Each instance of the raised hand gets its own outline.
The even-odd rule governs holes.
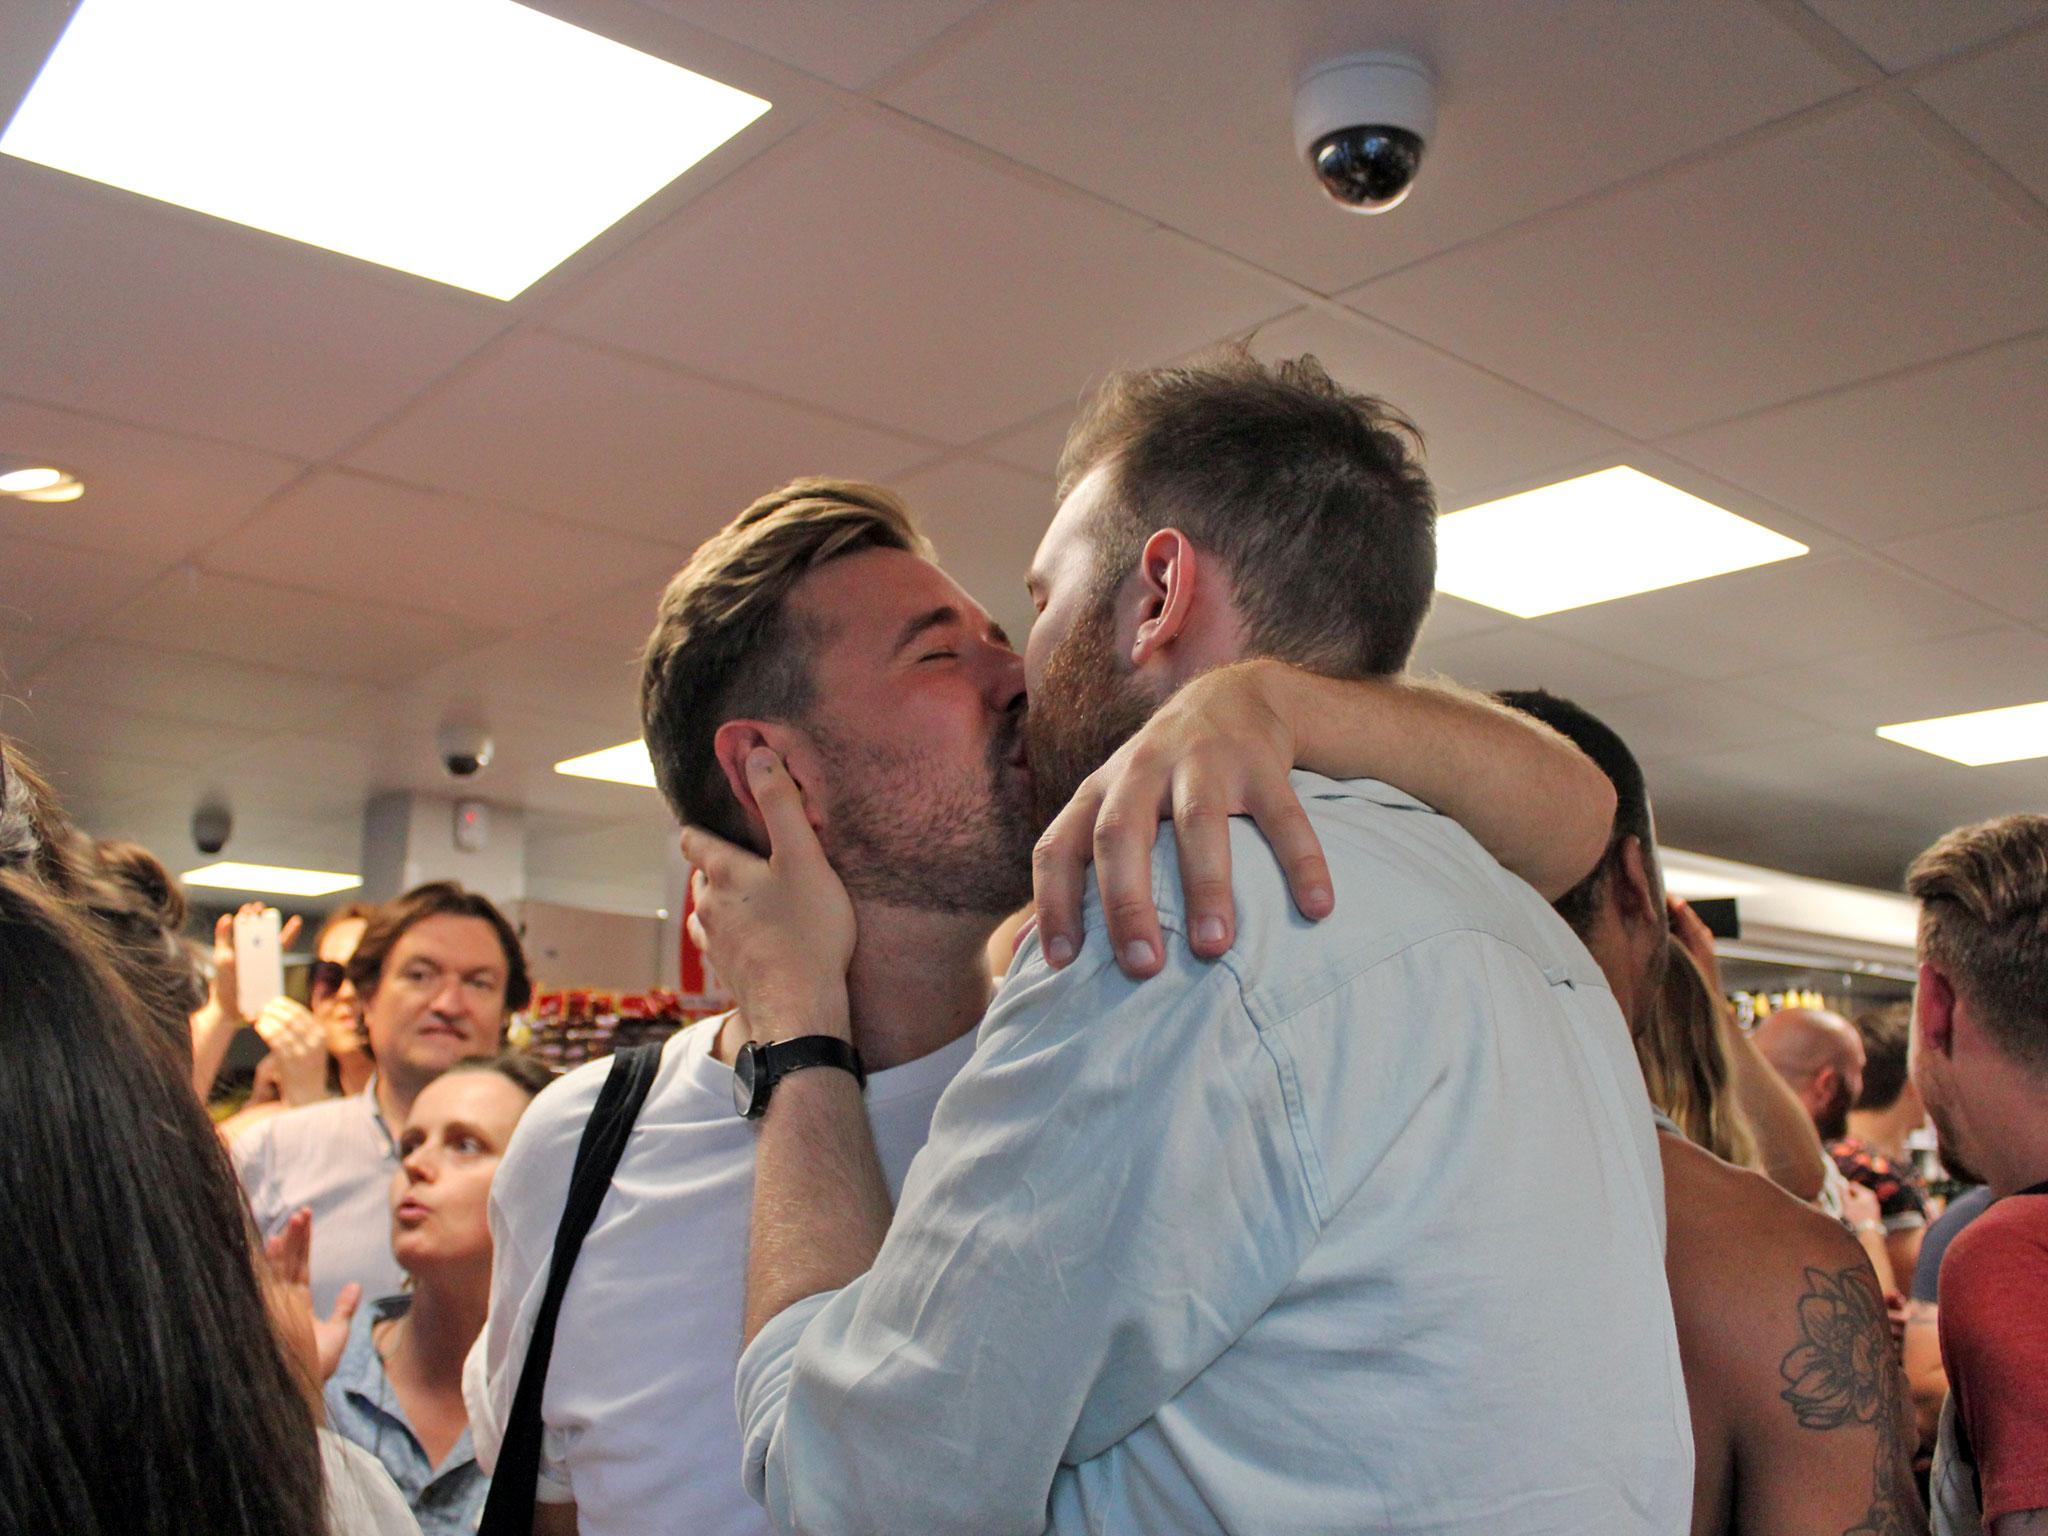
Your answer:
[[[747,759],[748,784],[767,827],[771,851],[765,859],[696,827],[683,829],[681,850],[693,867],[692,933],[735,998],[747,1036],[764,1042],[820,1032],[850,1038],[846,978],[856,936],[853,906],[806,816],[801,792],[776,754],[757,747]]]
[[[308,1353],[301,1362],[320,1383],[329,1379],[338,1366],[363,1289],[353,1281],[343,1287],[330,1314],[324,1319],[315,1316],[311,1300],[310,1253],[313,1219],[309,1207],[295,1211],[282,1231],[266,1240],[264,1247],[273,1304],[280,1312],[280,1327],[287,1340]]]
[[[1270,664],[1251,662],[1213,670],[1187,683],[1080,788],[1042,836],[1034,853],[1034,884],[1038,937],[1048,962],[1057,968],[1071,960],[1082,938],[1081,914],[1088,866],[1093,861],[1118,965],[1135,979],[1153,975],[1163,962],[1162,936],[1152,892],[1151,863],[1159,822],[1170,815],[1174,825],[1192,950],[1204,958],[1222,954],[1233,941],[1235,923],[1228,821],[1233,814],[1249,813],[1282,864],[1296,907],[1311,920],[1327,916],[1333,905],[1331,874],[1319,841],[1288,780],[1298,755],[1293,731],[1265,692]]]
[[[326,1096],[328,1054],[324,1030],[308,1009],[288,996],[279,996],[264,1006],[253,1025],[270,1049],[283,1103],[289,1108],[317,1102]]]

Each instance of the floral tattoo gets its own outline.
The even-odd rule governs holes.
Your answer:
[[[1797,1305],[1801,1342],[1782,1359],[1779,1372],[1788,1385],[1781,1395],[1805,1430],[1826,1431],[1861,1425],[1873,1426],[1878,1438],[1871,1506],[1846,1536],[1917,1536],[1927,1528],[1912,1477],[1903,1424],[1906,1396],[1903,1373],[1892,1346],[1883,1299],[1868,1268],[1860,1263],[1831,1275],[1815,1267],[1805,1269],[1806,1289]]]

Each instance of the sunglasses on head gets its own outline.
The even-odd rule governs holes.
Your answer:
[[[317,959],[311,962],[309,969],[309,994],[315,1001],[334,996],[347,978],[344,964],[328,960]]]

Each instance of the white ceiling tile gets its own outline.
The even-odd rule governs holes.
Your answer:
[[[0,331],[0,374],[11,393],[152,426],[192,432],[311,458],[324,456],[389,412],[510,322],[504,305],[370,267],[336,255],[0,156],[0,269],[8,273],[10,323]]]
[[[550,333],[528,333],[509,342],[459,379],[420,403],[350,457],[354,465],[419,484],[657,539],[687,551],[722,526],[756,498],[800,473],[884,480],[933,455],[929,447]]]
[[[2048,3],[2038,0],[1843,0],[1803,0],[1806,5],[1847,36],[1880,65],[1894,73],[1946,55],[2014,29],[2048,13]]]
[[[1433,647],[1469,636],[1501,629],[1521,621],[1501,612],[1439,592],[1435,596],[1418,644]]]
[[[1696,5],[1683,0],[1541,0],[1537,3],[1321,0],[1280,8],[1213,0],[1167,8],[1063,0],[1010,8],[887,96],[896,106],[1326,293],[1613,183],[1840,91],[1843,80],[1756,4]],[[1430,64],[1442,79],[1440,125],[1414,191],[1395,217],[1360,219],[1330,204],[1293,150],[1292,103],[1298,77],[1321,59],[1366,48],[1403,48]]]
[[[260,809],[236,810],[232,837],[220,856],[242,861],[350,872],[361,871],[362,834],[360,812],[325,817]],[[197,800],[192,794],[136,798],[113,804],[94,818],[94,835],[130,838],[153,850],[174,874],[181,875],[212,861],[212,856],[199,853],[190,839],[189,820]],[[287,913],[316,911],[330,904],[329,899],[283,900],[279,904]],[[188,897],[200,901],[219,899],[212,891],[188,890]]]
[[[2037,624],[2048,623],[2048,507],[1897,541],[1883,546],[1883,553],[2014,618]]]
[[[0,733],[22,742],[37,760],[83,761],[104,754],[188,768],[203,766],[257,741],[258,733],[238,728],[104,708],[88,701],[40,699],[33,703],[0,695]]]
[[[1423,263],[1345,295],[1353,306],[1627,432],[1648,436],[1675,432],[2027,331],[2048,323],[2048,235],[2033,227],[1880,105],[1866,105],[1740,144],[1721,155],[1585,203],[1561,215]]]
[[[1659,839],[1672,845],[1779,869],[1883,889],[1897,889],[1906,863],[1936,835],[1915,811],[1903,812],[1894,795],[1844,784],[1837,768],[1855,745],[1839,736],[1818,732],[1750,750],[1656,764],[1647,773]]]
[[[249,523],[206,551],[200,562],[205,568],[280,582],[346,598],[366,597],[379,602],[442,613],[494,628],[548,618],[639,571],[665,569],[674,556],[667,547],[346,471],[324,470],[274,501]]]
[[[904,478],[897,485],[918,524],[935,545],[940,563],[1004,628],[1021,651],[1033,618],[1033,608],[1022,583],[1054,508],[1051,477],[1026,473],[1011,467],[962,456]]]
[[[88,642],[70,647],[36,673],[27,692],[30,701],[85,702],[147,714],[263,730],[282,730],[344,716],[361,705],[363,689],[334,679],[265,665],[260,654],[245,661],[182,655],[150,647]]]
[[[1631,698],[1602,703],[1599,717],[1621,737],[1640,762],[1653,766],[1667,758],[1808,738],[1827,729],[1786,709],[1763,709],[1754,697],[1717,683],[1687,684]]]
[[[16,626],[10,622],[10,611],[0,606],[0,688],[13,688],[63,647],[65,641],[59,637]]]
[[[639,657],[653,629],[659,600],[674,570],[662,576],[636,579],[608,592],[580,607],[575,616],[574,639],[581,645],[611,654]],[[688,554],[679,552],[674,563],[679,571]]]
[[[1616,654],[1646,658],[1690,677],[1723,680],[1832,656],[1982,630],[1999,624],[1999,614],[1861,556],[1803,557],[1531,620],[1543,631],[1562,635]]]
[[[422,714],[438,718],[466,709],[487,721],[497,708],[545,714],[599,725],[616,733],[613,742],[638,734],[639,646],[592,644],[581,632],[580,619],[587,608],[579,608],[576,625],[552,624],[460,656],[423,676],[403,690],[404,699],[417,702]],[[653,622],[654,609],[651,600],[636,618],[643,642]]]
[[[2048,503],[2048,337],[2034,336],[1910,372],[1686,434],[1664,444],[1671,452],[1855,539],[1873,542]]]
[[[2003,627],[1945,639],[1860,652],[1734,681],[1728,685],[1757,699],[1766,708],[1777,704],[1862,736],[1882,725],[2038,701],[2048,696],[2048,638],[2024,628]],[[1883,742],[1886,749],[1911,754],[1911,749]]]
[[[320,817],[360,816],[375,787],[376,748],[365,739],[336,730],[322,730],[317,722],[313,729],[270,735],[244,749],[208,764],[208,786],[238,813],[272,811]],[[340,728],[348,723],[347,717],[331,723]]]
[[[168,565],[246,517],[265,498],[303,470],[301,462],[241,447],[123,425],[80,413],[0,397],[0,452],[43,458],[79,476],[86,484],[86,495],[74,504],[36,505],[0,497],[0,543],[21,535],[72,548],[107,551],[132,559]]]
[[[441,616],[322,595],[185,567],[168,574],[101,622],[97,630],[111,639],[373,684],[388,683],[420,674],[452,654],[487,638],[488,631]]]
[[[991,438],[980,445],[978,450],[982,455],[1049,478],[1055,475],[1068,432],[1077,414],[1078,405],[1069,401],[1019,427]]]
[[[1440,639],[1425,630],[1410,669],[1420,673],[1440,673],[1468,686],[1489,691],[1542,688],[1593,707],[1609,699],[1633,697],[1679,683],[1675,673],[1651,662],[1623,659],[1537,628],[1530,621],[1519,621],[1500,628]]]
[[[850,89],[859,89],[910,59],[918,50],[979,7],[983,0],[864,0],[858,7],[848,7],[839,0],[777,0],[772,5],[753,0],[646,0],[651,4],[694,25]]]
[[[1627,439],[1367,319],[1309,310],[1262,329],[1253,341],[1256,353],[1270,360],[1312,352],[1340,383],[1386,400],[1420,427],[1426,443],[1428,468],[1442,500],[1596,455],[1623,456]]]
[[[1111,368],[1161,360],[1290,308],[1286,291],[1144,221],[1017,173],[927,131],[863,111],[823,120],[735,178],[729,193],[669,224],[567,308],[558,323],[572,331],[944,443],[967,444],[1071,398],[1085,378]]]
[[[147,585],[162,570],[159,562],[62,547],[10,534],[0,546],[0,626],[22,631],[37,639],[61,642],[81,633],[95,620]],[[43,510],[69,510],[62,506]]]
[[[2043,200],[2048,200],[2048,57],[2048,28],[2042,28],[2022,39],[1957,64],[1915,87],[1918,95]],[[2048,15],[2048,4],[2036,4],[2029,9]]]

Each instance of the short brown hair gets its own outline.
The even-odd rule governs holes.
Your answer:
[[[1895,1106],[1903,1092],[1908,1078],[1908,1051],[1910,1035],[1911,1005],[1903,1001],[1857,1015],[1852,1021],[1864,1043],[1865,1057],[1862,1091],[1854,1107],[1860,1111],[1883,1111]]]
[[[1959,828],[1945,835],[1915,860],[1907,876],[1907,891],[1921,902],[1919,934],[1921,957],[1938,969],[1983,1018],[1988,1036],[2013,1060],[2048,1075],[2048,815],[2022,814]]]
[[[644,735],[659,787],[678,819],[747,842],[745,823],[715,760],[712,741],[722,723],[741,716],[800,721],[813,705],[811,660],[818,639],[791,612],[788,600],[805,574],[841,556],[869,549],[894,549],[930,559],[930,546],[915,529],[903,504],[886,490],[861,482],[805,477],[759,499],[697,550],[665,590],[644,655],[641,694]]]
[[[1432,598],[1435,574],[1435,496],[1420,459],[1421,435],[1385,402],[1337,385],[1312,355],[1266,365],[1240,343],[1213,349],[1184,365],[1124,373],[1107,380],[1071,430],[1059,465],[1061,500],[1099,463],[1111,466],[1106,510],[1095,526],[1097,602],[1105,601],[1134,567],[1149,534],[1172,525],[1229,564],[1250,650],[1339,675],[1389,675],[1404,667]]]
[[[367,927],[345,970],[359,996],[367,1000],[375,993],[387,962],[398,941],[410,928],[431,917],[446,915],[473,917],[487,922],[495,931],[507,961],[505,1009],[513,1013],[526,1007],[531,998],[531,982],[520,938],[508,919],[490,899],[449,880],[424,883],[368,913]]]

